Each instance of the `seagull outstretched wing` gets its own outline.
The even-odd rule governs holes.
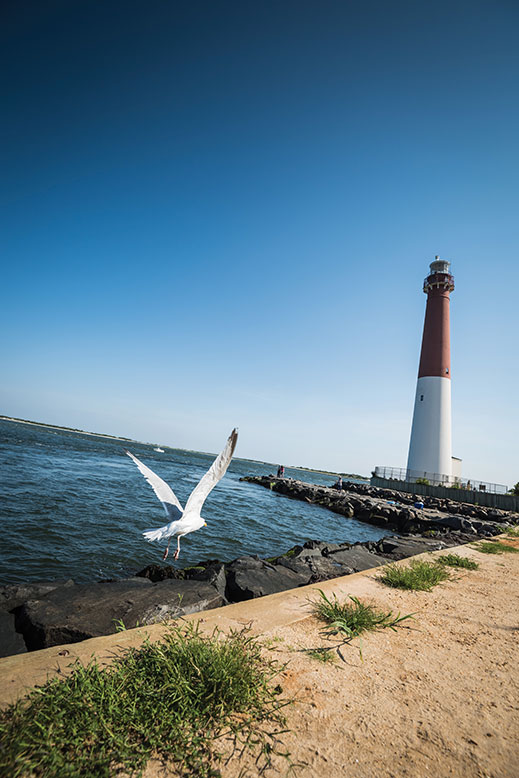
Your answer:
[[[238,436],[237,429],[233,429],[224,449],[216,459],[206,474],[202,478],[189,497],[185,507],[185,512],[197,511],[199,513],[205,500],[214,487],[223,476],[228,468],[234,452]]]
[[[183,513],[183,509],[178,499],[169,485],[144,464],[130,452],[126,450],[126,453],[135,463],[146,480],[151,486],[164,508],[167,516],[170,521],[175,521],[181,518]]]

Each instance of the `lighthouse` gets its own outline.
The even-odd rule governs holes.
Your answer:
[[[407,466],[407,480],[413,481],[420,477],[447,483],[452,477],[451,410],[450,321],[450,294],[454,288],[454,279],[450,272],[450,263],[436,256],[430,267],[430,274],[425,278],[423,290],[427,295],[427,301],[409,450]]]

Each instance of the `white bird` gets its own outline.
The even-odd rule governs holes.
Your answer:
[[[149,541],[161,540],[169,537],[163,560],[167,558],[172,537],[177,535],[177,549],[173,559],[178,559],[180,548],[180,537],[197,530],[207,524],[200,514],[204,501],[225,473],[233,456],[238,436],[237,429],[233,429],[223,450],[189,496],[184,509],[169,485],[138,459],[130,451],[125,452],[133,460],[146,480],[150,484],[165,510],[170,522],[166,525],[157,529],[146,530],[142,534]]]

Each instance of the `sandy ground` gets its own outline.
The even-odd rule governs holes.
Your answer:
[[[345,661],[324,664],[301,653],[301,649],[328,645],[320,634],[320,624],[312,618],[267,636],[281,639],[279,658],[290,662],[282,686],[302,700],[289,710],[288,725],[294,734],[284,739],[295,761],[304,765],[298,773],[301,778],[347,776],[366,778],[442,776],[510,778],[519,776],[519,554],[492,556],[473,552],[480,563],[480,570],[455,572],[452,580],[428,592],[402,592],[374,584],[372,601],[401,614],[416,613],[415,620],[406,622],[395,632],[388,630],[370,634],[362,640],[362,661],[355,643],[341,650]],[[233,765],[227,775],[235,775],[237,765]],[[258,774],[249,768],[246,775]]]
[[[305,655],[304,649],[330,645],[321,633],[321,624],[311,617],[288,626],[275,629],[264,635],[280,661],[289,663],[281,682],[286,692],[300,700],[288,709],[288,725],[292,733],[283,737],[297,767],[294,774],[303,778],[420,778],[424,776],[471,778],[517,778],[519,774],[519,554],[484,555],[465,547],[462,552],[481,563],[478,571],[455,571],[450,581],[428,592],[403,592],[381,586],[370,574],[369,596],[375,604],[402,614],[416,613],[415,620],[406,622],[395,632],[387,629],[362,638],[362,660],[358,648],[358,640],[341,650],[344,660],[324,664]],[[234,758],[223,771],[224,778],[255,778],[260,774],[252,759]],[[150,765],[145,778],[176,774]],[[278,758],[271,774],[287,775],[287,763]]]

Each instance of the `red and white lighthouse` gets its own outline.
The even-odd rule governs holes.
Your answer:
[[[430,265],[430,272],[424,282],[423,290],[427,295],[427,302],[412,426],[407,467],[407,478],[412,481],[419,477],[428,477],[443,481],[450,480],[452,472],[451,411],[450,321],[450,294],[454,288],[454,277],[449,273],[450,263],[437,257]]]

